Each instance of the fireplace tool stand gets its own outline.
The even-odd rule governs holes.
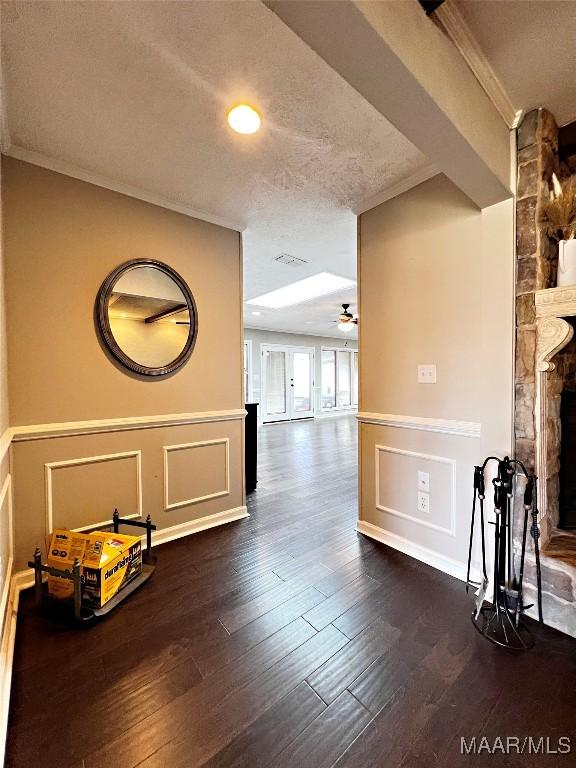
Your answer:
[[[538,517],[536,490],[536,477],[528,472],[523,463],[516,459],[489,457],[480,465],[474,468],[474,491],[468,557],[466,591],[472,587],[476,589],[476,605],[471,618],[476,629],[487,639],[499,646],[518,651],[531,648],[534,644],[533,638],[521,615],[533,605],[523,605],[523,581],[529,517],[531,520],[530,533],[534,540],[536,567],[539,620],[542,624],[542,607]],[[491,462],[497,462],[497,473],[492,482],[494,490],[494,521],[488,524],[494,525],[494,558],[492,570],[492,603],[485,602],[488,585],[485,524],[485,471]],[[526,479],[524,495],[520,561],[516,569],[513,544],[513,491],[515,477],[520,474]],[[472,581],[470,575],[477,503],[480,511],[479,531],[480,535],[482,566],[482,577],[479,583]]]

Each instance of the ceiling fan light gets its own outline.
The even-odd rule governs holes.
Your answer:
[[[345,322],[339,322],[337,327],[341,332],[348,333],[352,331],[355,326],[355,324],[349,321]]]

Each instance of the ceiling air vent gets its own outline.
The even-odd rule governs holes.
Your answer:
[[[278,256],[273,258],[273,261],[287,265],[297,267],[308,263],[308,261],[294,256],[287,253],[283,253]]]

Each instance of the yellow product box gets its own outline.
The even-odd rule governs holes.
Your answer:
[[[83,605],[94,608],[102,607],[136,576],[141,572],[142,566],[141,540],[139,536],[132,536],[110,532],[78,533],[66,530],[55,530],[51,536],[48,557],[48,564],[54,567],[72,570],[75,558],[80,558],[82,582],[81,592]],[[73,582],[64,578],[50,575],[48,581],[49,595],[60,599],[73,597]]]
[[[88,540],[88,535],[67,530],[55,530],[51,535],[48,551],[48,565],[64,570],[71,570],[77,557],[82,563]],[[48,580],[49,595],[54,598],[65,599],[73,596],[73,582],[63,577],[49,575]]]

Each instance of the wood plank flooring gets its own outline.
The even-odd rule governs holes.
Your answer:
[[[533,624],[537,639],[535,650],[516,656],[490,645],[476,633],[469,620],[471,601],[460,582],[354,532],[357,506],[356,427],[352,416],[315,421],[265,426],[260,432],[259,489],[248,499],[251,518],[158,547],[158,567],[153,579],[108,619],[88,630],[75,629],[36,613],[29,593],[23,593],[17,631],[6,765],[16,768],[37,764],[45,768],[196,768],[279,768],[387,768],[574,765],[576,749],[576,640]],[[572,755],[461,755],[460,738],[499,736],[572,737]]]

